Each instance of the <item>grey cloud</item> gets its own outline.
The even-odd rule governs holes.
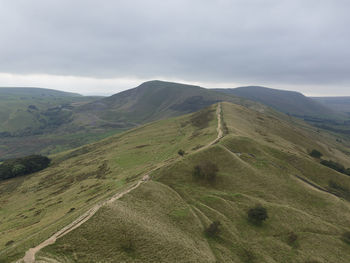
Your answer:
[[[276,87],[280,84],[289,85],[323,85],[345,87],[350,85],[350,36],[348,32],[350,19],[347,13],[350,7],[350,2],[341,0],[296,0],[292,1],[270,0],[157,0],[119,0],[115,1],[67,0],[15,0],[0,2],[0,72],[23,74],[38,73],[97,77],[99,78],[126,77],[151,78],[159,76],[197,81],[224,82],[270,83]]]

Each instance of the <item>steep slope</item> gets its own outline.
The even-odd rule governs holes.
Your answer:
[[[180,115],[187,113],[194,112],[220,101],[227,101],[249,105],[254,104],[244,99],[241,99],[196,86],[160,81],[150,81],[144,83],[137,87],[91,103],[84,105],[78,109],[80,120],[94,127],[102,126],[119,127],[130,127],[152,121]]]
[[[196,151],[217,138],[215,111],[217,107],[213,106],[193,114],[149,124],[74,150],[53,156],[52,166],[42,171],[31,175],[0,182],[0,262],[10,262],[23,256],[26,250],[42,242],[83,214],[101,202],[132,187],[149,172],[162,166],[181,158],[177,153],[181,148],[187,152]]]
[[[336,119],[340,118],[339,114],[326,106],[316,101],[311,98],[309,98],[298,92],[281,90],[274,89],[257,86],[249,86],[245,87],[241,87],[232,89],[216,89],[216,91],[237,96],[262,103],[271,107],[279,111],[298,117],[318,117],[323,119],[332,118]]]
[[[38,257],[45,262],[49,259],[65,262],[197,262],[267,262],[271,263],[288,262],[298,263],[317,262],[349,262],[350,258],[349,245],[341,240],[342,234],[350,230],[348,223],[350,219],[350,178],[321,165],[318,160],[311,158],[307,153],[312,149],[317,149],[323,153],[326,160],[330,158],[350,167],[349,156],[341,150],[348,149],[349,145],[341,145],[330,135],[318,133],[315,129],[304,124],[305,129],[268,113],[264,114],[244,107],[227,103],[222,103],[221,125],[225,136],[214,144],[199,151],[191,152],[183,158],[150,173],[152,179],[121,198],[103,207],[88,221],[39,252]],[[193,177],[196,166],[210,162],[216,164],[219,170],[214,181],[199,180]],[[247,211],[258,203],[267,208],[269,219],[258,227],[247,220]],[[214,221],[221,221],[219,234],[211,237],[206,235],[204,230]]]

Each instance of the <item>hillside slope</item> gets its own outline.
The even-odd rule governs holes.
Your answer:
[[[37,256],[45,262],[48,258],[62,262],[210,262],[267,262],[271,263],[288,262],[298,263],[317,262],[321,263],[332,262],[346,263],[350,261],[349,245],[341,240],[342,234],[350,230],[348,223],[350,219],[350,177],[334,171],[322,165],[308,154],[311,149],[316,149],[325,154],[323,158],[338,161],[349,167],[350,161],[345,151],[350,146],[337,143],[331,135],[321,134],[311,127],[307,129],[277,118],[267,112],[264,114],[244,107],[222,102],[221,124],[225,136],[215,144],[201,150],[190,152],[182,159],[176,160],[150,174],[152,179],[121,198],[103,207],[89,220],[76,229],[56,241],[56,243],[41,250]],[[215,181],[199,181],[193,177],[194,168],[202,163],[214,162],[219,170]],[[247,221],[247,211],[258,203],[267,209],[269,217],[260,227]],[[221,221],[220,233],[212,237],[207,236],[204,230],[214,221]]]
[[[196,113],[179,117],[174,119],[165,120],[146,125],[80,148],[54,156],[50,167],[40,172],[30,175],[4,181],[0,181],[0,262],[10,262],[23,256],[27,249],[45,240],[101,201],[132,187],[148,172],[168,163],[181,158],[177,152],[181,149],[188,152],[197,150],[215,139],[217,135],[216,131],[217,121],[215,114],[216,107],[214,106]]]
[[[289,114],[293,116],[300,117],[317,117],[325,119],[329,118],[333,118],[337,119],[340,118],[339,113],[316,101],[311,98],[309,98],[298,92],[292,91],[288,91],[268,88],[257,86],[248,86],[246,87],[242,87],[230,89],[216,89],[216,91],[237,96],[258,102],[264,104],[284,113]]]

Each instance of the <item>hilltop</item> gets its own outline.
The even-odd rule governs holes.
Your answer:
[[[347,223],[350,216],[350,177],[324,166],[308,153],[313,149],[322,152],[324,160],[332,159],[350,168],[350,163],[347,153],[348,145],[336,141],[331,134],[317,132],[316,128],[279,118],[273,111],[261,112],[231,103],[221,103],[221,113],[219,119],[215,118],[216,105],[196,113],[152,123],[79,149],[58,155],[53,158],[55,165],[20,182],[13,180],[0,185],[9,194],[1,195],[7,213],[2,215],[2,232],[7,231],[7,240],[1,239],[2,251],[0,255],[7,255],[18,258],[29,247],[38,244],[96,204],[116,193],[126,193],[100,207],[83,224],[57,239],[55,243],[40,250],[36,256],[45,261],[53,260],[68,262],[80,261],[171,262],[217,262],[345,262],[350,260],[349,245],[342,241],[342,235],[350,230]],[[199,181],[193,177],[194,168],[204,162],[213,162],[218,169],[215,181]],[[247,221],[247,211],[258,203],[267,209],[269,217],[261,226],[256,226]],[[217,236],[207,237],[204,230],[214,221],[220,221],[220,231]],[[19,202],[29,189],[36,191],[35,197],[27,197],[25,202]],[[151,178],[135,187],[146,174]],[[218,140],[217,124],[224,136]],[[182,148],[186,153],[183,158],[176,153]],[[10,232],[11,224],[21,226]],[[15,241],[6,246],[10,240]]]
[[[234,96],[227,95],[197,86],[177,83],[155,80],[143,83],[135,88],[124,91],[103,99],[86,104],[78,108],[77,112],[81,118],[79,119],[85,119],[84,116],[88,116],[86,124],[95,127],[103,126],[120,127],[132,127],[152,121],[181,115],[197,111],[208,106],[221,101],[226,101],[250,105],[254,104],[244,99],[240,99]]]

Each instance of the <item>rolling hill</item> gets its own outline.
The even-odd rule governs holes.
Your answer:
[[[326,106],[311,98],[309,98],[298,92],[281,90],[257,86],[248,86],[246,87],[242,87],[230,89],[215,89],[216,91],[237,96],[261,103],[271,107],[281,112],[297,117],[305,118],[310,117],[314,117],[324,119],[339,119],[344,116],[338,112]]]
[[[90,145],[53,156],[53,165],[45,170],[24,178],[18,178],[0,182],[0,200],[2,207],[0,211],[0,258],[6,262],[22,257],[27,250],[26,262],[30,262],[34,250],[36,258],[42,262],[186,262],[286,262],[301,263],[350,262],[349,245],[341,239],[349,231],[350,207],[350,177],[324,166],[308,154],[313,148],[321,152],[325,160],[332,159],[350,168],[349,145],[339,142],[330,134],[317,132],[315,128],[281,119],[272,111],[261,112],[238,105],[224,102],[195,113],[150,123]],[[268,219],[261,225],[255,225],[247,219],[247,211],[258,204],[267,209]],[[213,163],[219,170],[213,180],[194,178],[194,172],[207,163]],[[219,232],[213,236],[208,236],[205,231],[213,221],[220,221]],[[47,240],[39,249],[28,250]],[[182,148],[186,153],[182,158],[177,152]]]

